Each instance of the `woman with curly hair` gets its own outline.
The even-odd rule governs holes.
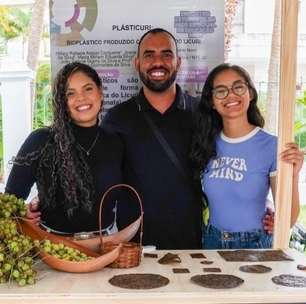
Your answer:
[[[263,130],[264,120],[257,106],[257,93],[254,85],[248,73],[239,66],[227,64],[221,64],[210,72],[204,86],[200,103],[196,130],[193,137],[191,157],[197,178],[201,177],[202,188],[208,199],[210,216],[208,225],[203,230],[203,245],[205,249],[246,248],[269,248],[272,244],[272,236],[266,233],[262,228],[262,221],[265,214],[267,196],[270,188],[274,197],[277,156],[277,138]],[[293,185],[291,223],[296,221],[299,211],[298,176],[303,163],[303,155],[295,143],[289,143],[281,154],[282,161],[293,164]]]
[[[120,164],[121,157],[119,143],[115,135],[107,133],[98,126],[98,118],[102,107],[103,97],[101,80],[94,69],[83,63],[74,62],[66,65],[59,71],[55,80],[52,93],[53,111],[53,122],[51,126],[33,131],[25,141],[13,162],[13,166],[7,182],[5,191],[26,200],[34,183],[37,185],[39,202],[38,206],[29,204],[27,217],[34,219],[53,232],[68,234],[98,230],[98,210],[101,197],[103,193],[108,187],[121,181]],[[104,227],[110,226],[114,220],[111,205],[106,203],[103,213],[103,221]]]

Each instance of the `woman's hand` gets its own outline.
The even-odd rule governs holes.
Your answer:
[[[280,159],[286,163],[292,164],[293,166],[293,176],[292,185],[291,218],[291,227],[294,225],[297,220],[300,211],[299,192],[298,182],[299,178],[299,173],[302,167],[304,159],[304,154],[303,152],[299,150],[298,145],[294,143],[287,143],[285,146],[286,149],[281,153],[280,154]]]
[[[41,212],[37,210],[39,210],[39,200],[37,196],[35,196],[27,206],[27,210],[26,217],[32,221],[33,223],[38,224],[40,221]]]
[[[303,152],[299,150],[298,145],[294,143],[287,143],[285,146],[286,149],[282,152],[280,153],[280,157],[282,161],[287,162],[285,163],[293,164],[293,177],[298,177],[298,175],[303,165],[304,158],[304,154]]]
[[[264,229],[265,230],[267,234],[273,234],[274,226],[274,213],[269,207],[268,209],[267,207],[266,212],[262,221]]]

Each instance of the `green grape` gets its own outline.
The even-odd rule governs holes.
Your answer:
[[[51,250],[51,246],[44,246],[43,249],[46,253],[51,253],[52,249]]]
[[[37,248],[41,247],[40,246],[40,241],[38,240],[34,240],[33,242],[33,246],[35,246]]]
[[[24,271],[26,271],[30,269],[30,266],[28,264],[25,264],[20,268]]]
[[[17,266],[19,269],[22,268],[23,264],[24,266],[24,262],[25,261],[21,260],[19,262],[18,260]]]
[[[38,248],[40,243],[39,241],[32,241],[32,239],[27,236],[23,235],[18,231],[17,218],[21,216],[25,216],[27,208],[25,202],[21,199],[17,199],[14,195],[4,194],[0,193],[0,283],[12,282],[14,281],[20,286],[24,286],[28,284],[34,284],[36,279],[37,274],[35,270],[33,270],[33,263],[34,247]]]
[[[20,274],[18,270],[15,269],[12,273],[12,276],[17,279],[18,277],[19,279]]]
[[[58,251],[60,249],[59,244],[51,244],[53,245],[53,249],[56,251]]]
[[[24,258],[24,262],[27,264],[32,265],[33,261],[33,258],[31,256],[27,256]]]
[[[27,281],[23,278],[19,280],[18,283],[19,286],[25,286],[27,282],[25,282]]]
[[[52,243],[48,240],[45,240],[41,245],[41,249],[47,253],[59,259],[70,261],[85,261],[90,259],[92,258],[88,256],[76,249],[66,246],[62,243]]]
[[[11,270],[12,266],[11,264],[7,263],[6,262],[3,266],[4,273],[5,272],[9,272]]]
[[[35,279],[31,276],[27,278],[27,284],[32,285],[35,283]]]

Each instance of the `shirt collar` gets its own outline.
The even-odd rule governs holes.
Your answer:
[[[176,95],[175,99],[173,103],[170,107],[169,109],[177,108],[183,110],[187,109],[186,108],[186,104],[184,95],[180,86],[176,84]],[[142,87],[139,93],[136,98],[136,100],[139,112],[140,111],[146,111],[154,109],[145,96],[143,90],[143,88]]]

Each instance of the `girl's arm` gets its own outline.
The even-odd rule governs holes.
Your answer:
[[[280,155],[281,160],[287,163],[289,163],[293,165],[293,169],[292,192],[292,198],[291,221],[291,225],[292,227],[295,223],[298,217],[300,210],[299,194],[298,185],[299,177],[299,173],[303,165],[304,157],[304,156],[303,152],[299,150],[298,145],[294,143],[287,143],[285,147],[286,147],[286,151],[285,149]]]
[[[292,197],[291,220],[291,227],[294,225],[298,217],[300,211],[299,192],[298,188],[299,174],[303,164],[304,158],[303,152],[300,151],[297,144],[293,143],[288,143],[285,145],[286,149],[280,153],[280,160],[293,165],[293,169],[292,192]],[[276,177],[271,177],[270,180],[272,194],[274,200],[276,189]]]

